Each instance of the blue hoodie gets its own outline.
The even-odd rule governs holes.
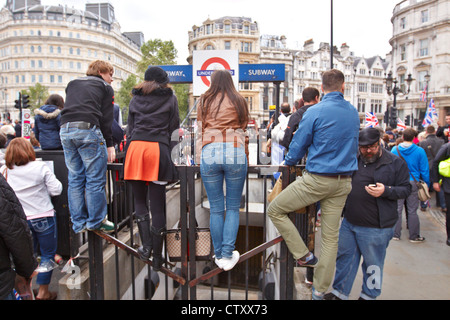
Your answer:
[[[306,170],[314,174],[325,175],[345,174],[350,175],[358,169],[357,158],[360,122],[358,114],[354,106],[345,100],[342,93],[337,91],[326,94],[321,102],[311,107],[305,112],[297,130],[289,146],[289,151],[285,158],[285,165],[295,165],[308,152],[308,156],[306,166]]]
[[[399,156],[397,148],[399,148],[401,154],[407,163],[410,173],[410,181],[414,180],[412,176],[413,174],[417,181],[421,180],[425,182],[430,185],[429,167],[428,160],[426,153],[424,149],[414,144],[410,145],[403,143],[402,142],[399,146],[392,148],[391,152],[396,155]]]

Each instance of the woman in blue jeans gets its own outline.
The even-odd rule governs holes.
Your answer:
[[[62,185],[44,161],[36,161],[35,152],[30,142],[24,138],[16,138],[11,141],[6,151],[5,158],[5,165],[0,170],[10,186],[14,191],[22,206],[26,216],[29,227],[32,232],[35,252],[37,254],[39,249],[41,257],[40,267],[49,266],[49,272],[39,272],[36,282],[40,287],[36,296],[36,300],[52,300],[56,299],[56,293],[49,291],[49,286],[52,274],[51,267],[54,263],[54,257],[56,253],[57,245],[57,234],[55,216],[55,211],[51,201],[51,197],[60,195],[62,191]]]
[[[231,270],[239,260],[240,256],[239,252],[235,250],[235,243],[239,226],[239,206],[247,172],[248,139],[246,139],[246,131],[249,114],[246,101],[235,88],[230,72],[226,70],[215,70],[211,77],[211,87],[201,96],[197,114],[199,131],[197,146],[202,146],[200,168],[203,181],[210,205],[210,226],[216,264],[226,271]],[[224,195],[224,180],[226,186]]]

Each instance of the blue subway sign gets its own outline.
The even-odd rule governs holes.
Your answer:
[[[285,81],[285,64],[239,64],[239,74],[240,72],[239,81],[242,82],[281,82]]]
[[[285,64],[239,64],[239,82],[281,82],[285,81]],[[165,65],[160,67],[167,72],[171,83],[193,83],[193,65]],[[204,76],[209,76],[214,70],[201,71],[205,72]]]
[[[193,79],[193,70],[192,65],[166,65],[162,66],[159,66],[168,73],[168,78],[169,76],[170,83],[192,83]]]

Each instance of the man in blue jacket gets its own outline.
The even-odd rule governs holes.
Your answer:
[[[306,165],[306,170],[303,175],[284,190],[271,202],[268,208],[268,214],[275,226],[283,237],[289,249],[293,256],[301,266],[313,267],[317,266],[313,281],[313,299],[322,299],[334,276],[339,230],[340,218],[347,196],[351,190],[351,174],[358,169],[357,163],[358,139],[360,124],[358,113],[353,105],[345,100],[343,94],[345,89],[344,76],[341,71],[334,69],[323,73],[322,86],[325,96],[321,102],[309,108],[305,113],[302,119],[289,147],[289,151],[285,158],[285,164],[290,166],[295,165],[308,153]],[[298,231],[287,214],[320,201],[321,205],[322,217],[322,232],[320,261],[310,252],[302,240]]]
[[[408,128],[404,130],[403,135],[404,142],[392,149],[392,153],[399,156],[405,160],[408,166],[410,173],[410,182],[412,186],[412,190],[410,195],[405,199],[398,200],[398,212],[399,218],[396,225],[394,233],[394,239],[399,241],[402,228],[402,214],[404,203],[406,203],[405,210],[406,211],[410,242],[415,243],[421,243],[426,239],[420,235],[420,223],[417,211],[420,201],[418,197],[418,187],[417,187],[413,177],[414,176],[417,181],[422,180],[430,186],[429,165],[427,156],[424,149],[414,144],[413,142],[416,132],[413,128]]]

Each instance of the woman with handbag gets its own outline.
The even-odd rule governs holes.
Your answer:
[[[47,272],[40,272],[37,277],[36,283],[40,286],[36,296],[36,300],[56,300],[56,293],[49,291],[49,286],[52,274],[51,268],[55,266],[54,259],[57,247],[57,231],[55,217],[55,211],[51,201],[51,197],[60,195],[63,189],[61,183],[47,165],[42,161],[36,161],[36,156],[33,147],[29,141],[24,138],[14,138],[10,143],[6,151],[5,158],[5,165],[0,169],[8,183],[14,191],[22,206],[26,216],[29,227],[32,232],[35,254],[39,246],[41,259],[40,266],[45,269],[44,266],[50,266]]]
[[[142,245],[138,250],[139,255],[142,260],[148,260],[153,252],[153,259],[152,263],[154,271],[159,271],[163,262],[162,251],[164,235],[166,228],[166,183],[178,180],[178,172],[171,158],[171,148],[179,142],[171,140],[172,132],[176,132],[178,138],[179,120],[178,101],[169,85],[169,79],[167,73],[159,67],[150,67],[145,73],[144,81],[136,86],[132,91],[133,97],[130,102],[127,131],[127,147],[124,171],[124,179],[130,182],[134,196],[135,213]],[[151,227],[149,211],[147,205],[150,200]]]
[[[216,265],[227,271],[233,268],[240,258],[239,252],[235,250],[235,243],[239,226],[239,207],[247,172],[248,141],[246,132],[249,116],[247,102],[238,92],[235,88],[230,72],[226,70],[215,70],[211,77],[211,86],[201,97],[197,113],[198,123],[201,130],[198,138],[202,140],[197,142],[197,146],[202,148],[201,153],[200,171],[210,205],[210,221],[211,237],[213,242]],[[226,194],[224,198],[223,181],[226,185]]]

